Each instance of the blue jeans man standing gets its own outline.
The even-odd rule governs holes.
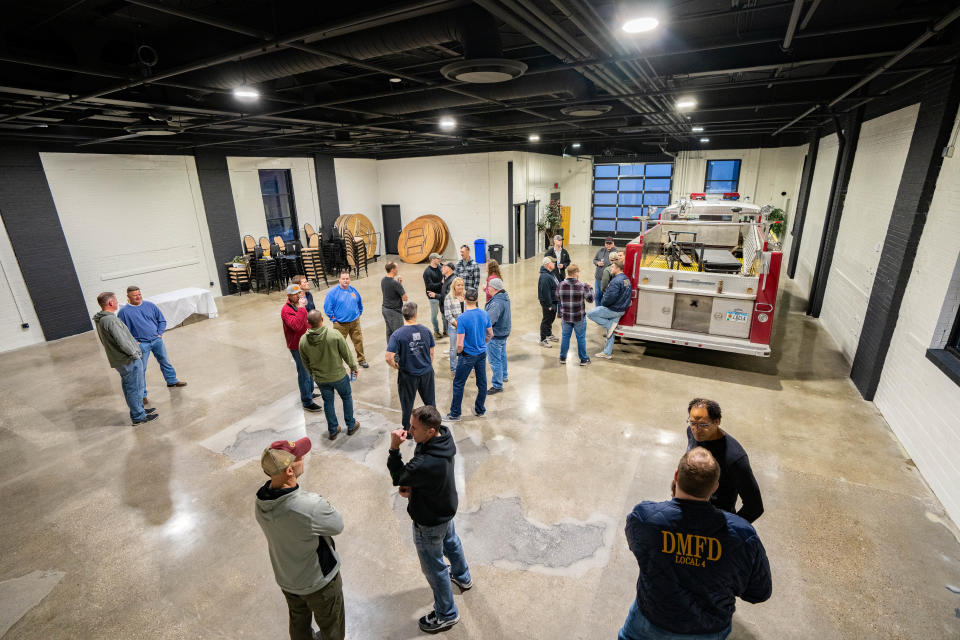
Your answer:
[[[562,331],[560,351],[560,362],[565,363],[570,344],[571,337],[571,333],[575,334],[577,342],[577,349],[581,367],[591,363],[586,351],[586,319],[584,318],[579,321],[574,323],[564,321],[562,324]]]
[[[493,389],[502,390],[503,386],[503,382],[507,379],[507,365],[506,338],[499,338],[493,337],[487,345],[487,350],[491,371],[491,385]]]
[[[487,395],[486,378],[486,352],[474,355],[463,353],[459,355],[453,386],[453,396],[447,420],[460,420],[462,401],[465,385],[471,371],[475,372],[478,392],[474,407],[474,412],[478,417],[485,415],[485,408],[484,403]]]

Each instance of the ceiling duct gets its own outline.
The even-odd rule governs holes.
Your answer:
[[[563,115],[574,117],[594,117],[601,116],[607,113],[612,109],[612,105],[600,104],[583,104],[585,105],[564,107],[560,110]]]
[[[456,41],[462,46],[465,60],[456,63],[461,65],[471,62],[483,64],[461,73],[478,73],[481,82],[499,72],[514,77],[526,71],[526,65],[502,58],[502,48],[497,25],[490,14],[476,7],[467,7],[460,10],[425,16],[325,40],[316,44],[320,50],[363,61]],[[190,82],[220,89],[231,89],[341,65],[341,59],[288,49],[224,65],[186,76]]]

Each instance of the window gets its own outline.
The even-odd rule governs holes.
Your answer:
[[[296,240],[298,226],[294,202],[290,170],[285,169],[277,170],[266,170],[260,169],[259,177],[267,226],[267,233],[271,243],[275,236],[280,236],[286,243]]]
[[[738,188],[741,160],[708,160],[707,163],[704,193],[720,193],[737,192]]]
[[[636,218],[647,215],[657,218],[661,208],[669,205],[672,182],[673,165],[669,163],[620,163],[614,164],[595,164],[594,170],[592,230],[603,235],[618,233],[636,234],[641,232],[642,221]]]
[[[954,269],[954,276],[948,291],[947,298],[942,309],[935,336],[939,336],[926,352],[927,359],[931,361],[956,384],[960,385],[960,306],[955,301],[960,293],[954,283],[960,273],[960,261]]]

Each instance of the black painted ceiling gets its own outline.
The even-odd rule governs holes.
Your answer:
[[[0,143],[34,142],[62,149],[111,152],[151,149],[171,153],[202,151],[299,155],[315,152],[379,158],[496,150],[529,150],[547,153],[624,154],[683,149],[800,145],[811,126],[900,88],[929,72],[957,64],[959,11],[955,2],[874,0],[675,0],[671,2],[611,2],[579,0],[439,0],[412,2],[342,2],[305,0],[33,0],[5,4],[0,34]],[[483,84],[456,81],[448,65],[466,60],[522,61],[525,72],[510,81]],[[625,18],[656,13],[662,24],[650,33],[628,35],[620,28]],[[259,99],[243,102],[231,91],[242,84],[259,90]],[[692,110],[678,111],[676,101],[689,96],[698,102]],[[453,117],[458,124],[450,131],[438,126],[442,117]],[[858,88],[864,78],[893,61],[888,70]],[[588,117],[568,113],[589,107],[600,113]]]

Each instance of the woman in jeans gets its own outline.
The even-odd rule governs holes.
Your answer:
[[[503,280],[503,278],[500,272],[500,264],[495,260],[492,259],[487,262],[487,276],[484,289],[485,299],[488,302],[496,292],[490,289],[489,283],[492,279],[497,278]]]
[[[457,322],[456,318],[463,313],[465,306],[465,285],[464,280],[460,277],[456,277],[451,284],[450,291],[444,302],[444,315],[450,327],[450,369],[451,375],[455,374],[457,361]]]

